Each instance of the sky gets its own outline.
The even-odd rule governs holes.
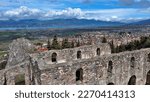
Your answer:
[[[141,20],[148,19],[150,18],[150,0],[0,0],[0,20],[15,19],[15,20],[22,19],[39,19],[43,20],[48,19],[68,19],[72,18],[83,19],[90,19],[108,21],[112,21],[129,22]]]

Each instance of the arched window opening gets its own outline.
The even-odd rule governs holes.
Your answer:
[[[113,85],[115,84],[111,82],[106,85]]]
[[[136,76],[134,75],[132,76],[131,76],[129,80],[128,85],[136,85]]]
[[[24,74],[20,74],[20,75],[15,76],[15,85],[25,85],[25,75]]]
[[[132,56],[130,66],[131,68],[135,68],[135,58],[133,57]]]
[[[109,61],[108,66],[108,71],[107,69],[108,75],[110,78],[112,75],[113,63],[112,61]]]
[[[97,48],[97,52],[96,50],[98,56],[100,56],[100,48]]]
[[[7,62],[8,61],[2,61],[0,64],[0,70],[5,69]]]
[[[76,73],[76,81],[83,81],[83,69],[81,68],[77,70]]]
[[[2,85],[7,85],[6,73],[5,75],[4,73],[4,84]]]
[[[146,81],[146,85],[150,85],[150,69],[149,72],[147,74]]]
[[[52,55],[52,62],[57,62],[57,55],[58,54],[54,53]]]
[[[150,62],[150,52],[147,57],[147,62]]]
[[[77,54],[77,59],[81,59],[82,55],[81,56],[81,51],[78,51]]]

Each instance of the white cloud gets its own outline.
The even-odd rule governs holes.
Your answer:
[[[150,7],[145,9],[140,9],[139,12],[146,13],[150,13]]]
[[[86,15],[86,18],[91,19],[101,20],[108,21],[121,21],[121,20],[126,18],[127,20],[129,15],[130,16],[136,12],[138,10],[136,9],[105,9],[103,10],[97,10],[85,11]]]
[[[4,17],[9,19],[12,18],[13,19],[14,18],[18,19],[31,18],[37,17],[41,15],[42,13],[43,12],[38,9],[32,9],[28,8],[25,6],[20,6],[22,7],[13,10],[9,10],[5,12],[2,13],[3,17],[4,19]]]
[[[73,8],[68,8],[64,10],[55,11],[57,10],[52,10],[47,12],[44,16],[44,17],[49,18],[49,17],[58,18],[82,18],[85,14],[80,8],[76,8],[72,9]]]
[[[16,9],[10,10],[0,13],[0,19],[6,18],[9,19],[50,19],[54,18],[52,19],[57,18],[82,18],[80,17],[84,16],[84,12],[80,11],[82,10],[78,8],[68,8],[64,10],[54,10],[44,11],[37,9],[32,9],[25,6],[21,6],[21,7]]]
[[[148,12],[150,11],[150,9],[117,9],[112,9],[94,10],[82,10],[79,8],[69,8],[62,10],[52,10],[44,11],[39,9],[29,8],[25,6],[21,6],[20,8],[15,9],[1,12],[0,15],[0,19],[49,19],[66,18],[70,18],[87,19],[91,19],[107,21],[131,21],[132,19],[137,20],[139,20],[140,15],[142,19],[149,17],[150,13],[147,13],[147,15],[146,16],[143,14],[146,14],[145,12]],[[138,14],[138,18],[137,16]]]

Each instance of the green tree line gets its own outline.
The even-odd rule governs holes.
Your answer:
[[[51,44],[49,40],[48,39],[47,46],[48,50],[57,49],[61,49],[70,48],[74,48],[75,47],[75,43],[73,41],[69,42],[68,39],[69,38],[65,38],[63,39],[61,45],[60,42],[58,42],[57,36],[53,36],[55,37],[53,39]],[[77,46],[81,45],[80,44],[79,40],[77,43]]]
[[[150,36],[146,37],[140,37],[140,40],[137,40],[130,42],[129,43],[120,45],[121,46],[114,47],[113,41],[109,43],[111,44],[110,45],[112,52],[113,53],[117,53],[121,52],[128,51],[138,50],[144,48],[150,48]]]

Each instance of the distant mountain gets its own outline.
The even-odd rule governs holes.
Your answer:
[[[20,28],[41,27],[57,28],[80,28],[91,27],[89,28],[94,27],[110,26],[117,26],[124,25],[124,23],[116,22],[112,22],[102,21],[94,20],[78,19],[62,19],[46,20],[45,20],[27,19],[29,20],[24,19],[26,20],[12,20],[0,21],[0,28]]]
[[[143,20],[136,22],[129,24],[132,25],[150,25],[150,19],[146,19],[148,20]]]

